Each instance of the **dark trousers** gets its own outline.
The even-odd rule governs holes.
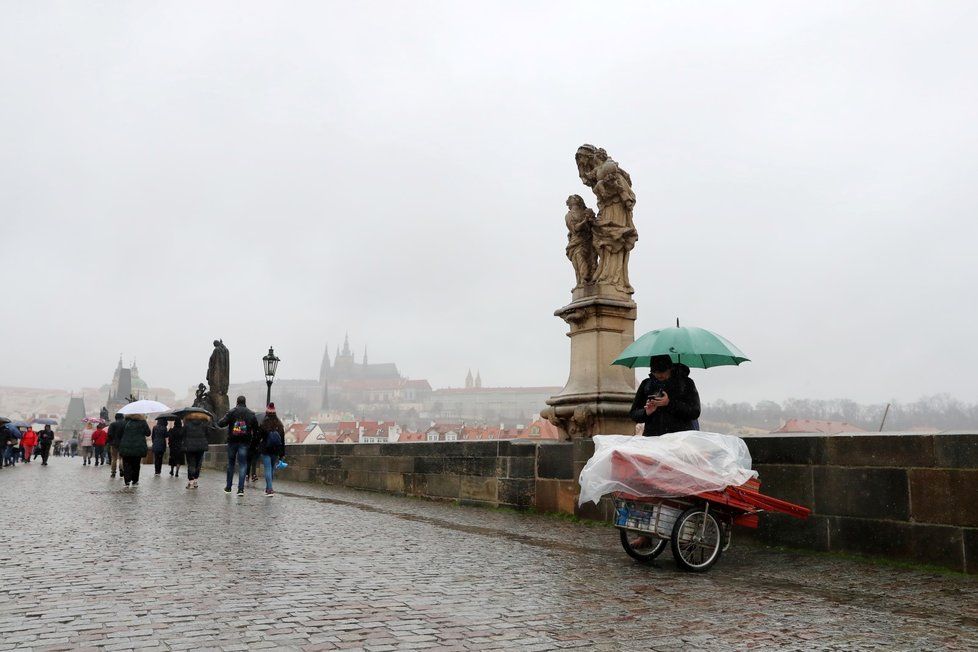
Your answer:
[[[246,475],[250,478],[256,476],[258,465],[262,462],[260,453],[256,449],[248,448],[248,462]]]
[[[40,450],[42,460],[42,464],[46,465],[49,457],[51,448],[50,445],[43,445],[42,443]]]
[[[105,446],[94,446],[95,465],[97,466],[105,463]]]
[[[165,452],[154,452],[154,462],[155,472],[157,475],[161,474],[161,470],[163,465],[164,460]]]
[[[142,456],[122,456],[123,468],[123,476],[127,485],[130,483],[137,484],[139,479]]]
[[[202,461],[205,452],[186,452],[185,454],[187,469],[187,476],[188,480],[195,480],[199,478]]]

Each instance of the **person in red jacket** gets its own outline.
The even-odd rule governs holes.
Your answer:
[[[24,461],[28,464],[31,460],[32,452],[38,441],[36,434],[30,426],[22,437],[21,444],[24,450]]]
[[[95,466],[105,463],[105,449],[108,439],[108,433],[104,424],[99,423],[99,426],[92,435],[92,444],[94,448]]]

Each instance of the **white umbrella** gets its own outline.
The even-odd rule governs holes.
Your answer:
[[[152,414],[168,412],[171,408],[160,402],[151,400],[138,400],[128,404],[119,410],[122,415],[134,414]]]

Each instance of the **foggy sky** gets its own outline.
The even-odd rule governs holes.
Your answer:
[[[283,378],[316,378],[324,344],[333,352],[347,331],[359,358],[366,343],[371,362],[396,362],[404,375],[458,387],[470,367],[489,385],[563,385],[568,374],[567,326],[551,313],[569,301],[574,274],[565,256],[564,200],[575,192],[596,203],[577,177],[573,153],[582,142],[603,146],[633,178],[639,241],[630,259],[640,333],[675,322],[712,328],[740,346],[754,362],[694,373],[704,401],[850,397],[861,401],[910,400],[944,391],[974,401],[978,347],[973,345],[978,138],[978,4],[964,2],[870,3],[266,2],[0,2],[0,239],[3,245],[2,385],[77,388],[107,383],[120,353],[136,359],[146,381],[182,391],[203,379],[212,339],[222,337],[231,352],[232,383],[261,378],[260,356],[274,344]]]

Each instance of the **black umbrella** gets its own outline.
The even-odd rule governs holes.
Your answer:
[[[206,415],[212,419],[216,418],[214,414],[208,410],[198,407],[185,407],[171,412],[179,418],[183,419],[189,414],[202,414]]]
[[[0,416],[0,426],[2,426],[6,424],[11,422],[11,419],[10,419],[6,417]]]
[[[182,418],[173,412],[166,412],[153,418],[157,421],[176,421]]]

